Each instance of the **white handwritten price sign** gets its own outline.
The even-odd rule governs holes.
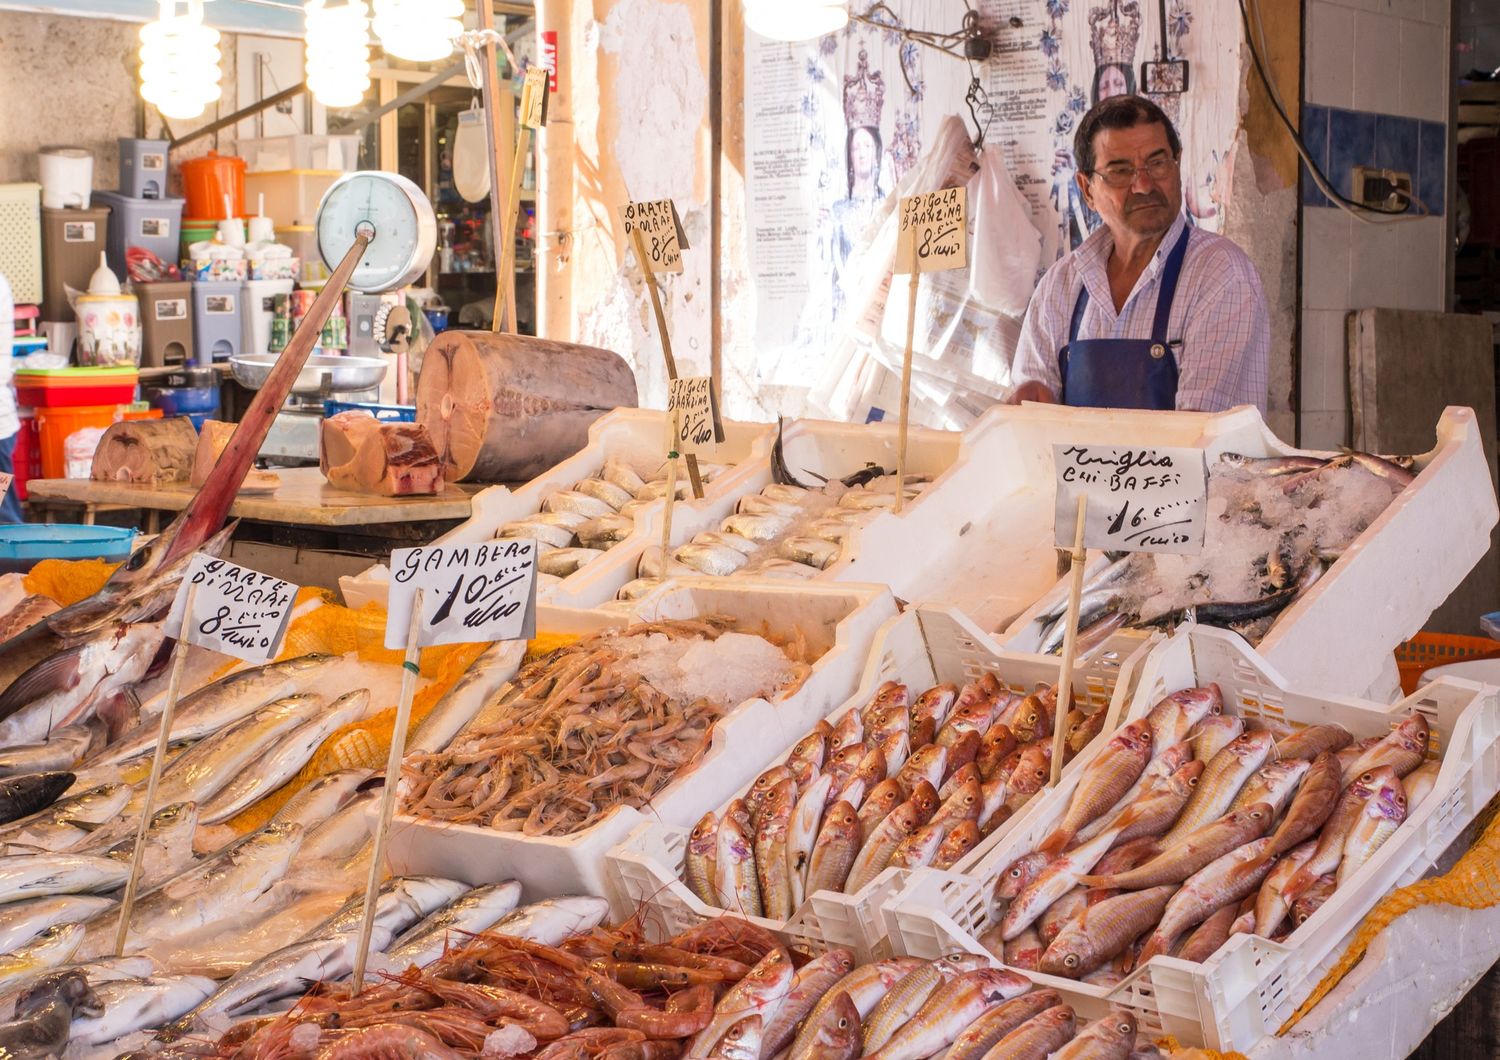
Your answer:
[[[3,499],[10,489],[13,481],[13,474],[0,472],[0,499]]]
[[[672,441],[672,448],[683,454],[708,452],[725,440],[711,376],[678,378],[669,381],[668,413],[678,412],[677,432]]]
[[[1203,546],[1207,500],[1207,468],[1202,449],[1164,448],[1055,444],[1056,482],[1055,534],[1058,547],[1071,547],[1078,496],[1088,497],[1084,546],[1103,550],[1198,554]]]
[[[535,634],[535,587],[537,544],[530,539],[506,539],[469,544],[438,545],[393,550],[391,563],[393,574],[389,596],[385,646],[392,649],[404,648],[416,589],[423,589],[418,641],[421,646],[530,639]]]
[[[641,237],[641,243],[653,273],[681,273],[683,269],[681,250],[690,249],[672,200],[632,202],[618,208],[625,225],[625,235],[630,239],[637,230]]]
[[[168,635],[254,663],[265,663],[277,654],[290,617],[298,587],[292,583],[213,557],[200,554],[193,556],[168,616],[166,630]],[[194,588],[192,613],[184,617],[189,586]]]
[[[960,187],[900,198],[900,224],[894,271],[898,274],[911,274],[914,253],[917,272],[922,273],[965,267],[967,263],[967,247],[968,237],[966,188]]]

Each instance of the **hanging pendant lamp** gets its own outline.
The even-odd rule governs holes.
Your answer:
[[[849,21],[848,0],[744,0],[744,16],[747,27],[759,35],[773,40],[790,41],[809,40],[841,29]]]
[[[185,119],[196,117],[221,96],[219,32],[203,24],[203,0],[186,0],[185,11],[179,14],[177,0],[160,0],[158,19],[142,27],[140,32],[141,96],[168,118]]]
[[[391,56],[412,61],[429,62],[445,58],[453,52],[455,39],[463,32],[464,0],[374,0],[374,30],[384,50]]]
[[[370,75],[367,8],[365,0],[347,0],[339,6],[328,7],[325,0],[309,0],[305,9],[305,76],[308,88],[316,100],[326,107],[347,108],[357,106],[363,99],[370,86]]]

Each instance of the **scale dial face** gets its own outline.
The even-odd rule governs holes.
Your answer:
[[[319,205],[316,224],[319,252],[331,271],[355,243],[357,232],[367,231],[373,236],[347,285],[352,289],[369,293],[383,292],[410,284],[427,270],[436,246],[436,219],[431,204],[415,184],[400,175],[381,171],[359,171],[340,178],[325,192]]]

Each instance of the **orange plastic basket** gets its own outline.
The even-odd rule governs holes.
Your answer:
[[[1415,691],[1421,674],[1430,668],[1455,662],[1500,657],[1500,642],[1487,637],[1423,632],[1397,646],[1394,653],[1399,672],[1403,693],[1408,695]]]

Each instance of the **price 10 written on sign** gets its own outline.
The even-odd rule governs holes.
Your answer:
[[[417,588],[423,590],[417,642],[422,646],[530,639],[535,633],[535,587],[537,543],[529,539],[508,539],[466,544],[438,545],[392,551],[392,574],[385,642],[387,648],[404,649]]]

